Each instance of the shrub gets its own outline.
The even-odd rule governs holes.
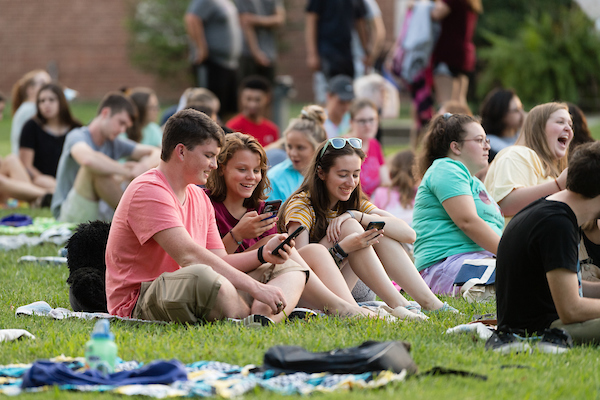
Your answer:
[[[587,108],[598,105],[598,85],[600,81],[600,35],[595,30],[592,22],[579,7],[574,6],[569,9],[563,8],[559,14],[561,18],[554,18],[548,13],[541,13],[540,18],[528,17],[523,27],[519,30],[514,38],[506,38],[488,31],[481,32],[483,36],[491,43],[491,47],[479,49],[479,58],[485,62],[485,67],[481,73],[478,90],[480,95],[487,92],[499,84],[514,88],[526,104],[537,104],[554,100],[569,101],[579,104]]]

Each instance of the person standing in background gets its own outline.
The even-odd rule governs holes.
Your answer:
[[[221,118],[225,120],[237,111],[237,70],[242,48],[242,33],[237,10],[234,4],[228,0],[192,0],[186,12],[184,19],[186,30],[190,40],[190,54],[197,86],[209,89],[218,97],[221,103]]]
[[[283,0],[235,0],[244,37],[242,55],[240,59],[239,78],[241,80],[250,75],[260,75],[267,79],[273,85],[276,71],[275,65],[277,55],[276,30],[284,25],[286,17]]]
[[[474,71],[476,58],[475,53],[475,46],[472,40],[475,30],[479,14],[483,11],[481,0],[437,0],[431,14],[432,19],[440,22],[442,27],[440,36],[435,47],[432,57],[434,72],[434,85],[436,100],[439,105],[449,100],[455,100],[466,104],[469,81],[469,75]]]

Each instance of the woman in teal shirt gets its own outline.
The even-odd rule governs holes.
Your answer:
[[[454,280],[465,260],[493,257],[496,253],[504,223],[504,220],[499,207],[487,192],[482,182],[473,175],[487,166],[490,146],[485,133],[479,122],[467,115],[447,113],[433,120],[424,141],[424,149],[417,163],[418,176],[422,178],[415,200],[413,219],[413,227],[417,235],[414,248],[415,264],[426,282],[434,293],[446,294],[451,292]]]

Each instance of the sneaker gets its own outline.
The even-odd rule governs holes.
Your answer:
[[[249,328],[260,328],[266,326],[270,326],[275,324],[273,320],[265,316],[257,314],[253,314],[241,319],[231,318],[227,319],[231,322],[237,324],[242,325]]]
[[[487,350],[491,350],[497,353],[503,354],[518,353],[526,352],[531,353],[531,347],[525,338],[517,334],[511,328],[506,330],[495,330],[490,338],[486,341],[485,348]]]
[[[554,328],[545,330],[541,339],[536,345],[538,350],[544,353],[555,354],[560,354],[566,352],[573,346],[573,342],[571,337],[569,333],[564,330],[557,328]]]
[[[318,314],[314,311],[310,309],[306,308],[297,307],[290,313],[288,317],[288,321],[293,321],[298,319],[301,320],[306,320],[317,316]]]

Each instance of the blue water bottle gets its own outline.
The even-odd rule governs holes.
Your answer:
[[[91,339],[86,343],[85,352],[86,366],[91,369],[95,369],[100,371],[105,374],[113,373],[117,356],[117,346],[114,340],[114,336],[110,331],[110,325],[108,320],[104,319],[100,319],[96,323],[91,335]]]

